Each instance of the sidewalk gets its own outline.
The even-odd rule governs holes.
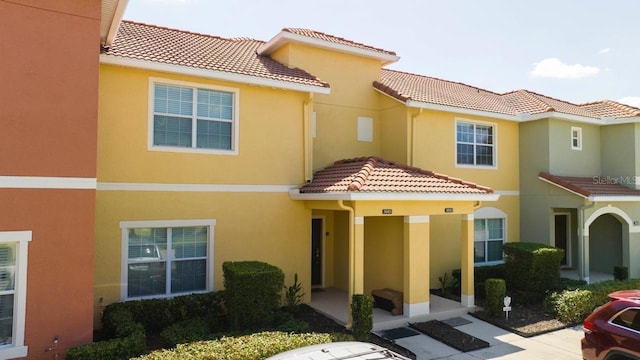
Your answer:
[[[468,315],[460,316],[472,323],[458,326],[459,330],[486,341],[491,345],[487,348],[464,353],[422,334],[398,339],[394,341],[416,354],[418,360],[442,359],[457,360],[498,359],[502,360],[513,359],[523,359],[538,360],[542,359],[561,360],[581,360],[580,339],[584,336],[581,326],[564,329],[533,337],[525,338],[507,331]]]

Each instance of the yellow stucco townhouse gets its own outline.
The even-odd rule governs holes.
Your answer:
[[[439,287],[438,277],[461,268],[462,298],[458,306],[466,311],[474,306],[473,267],[502,261],[501,243],[518,240],[519,229],[518,108],[502,95],[457,83],[384,68],[400,59],[395,53],[315,31],[286,28],[267,42],[243,38],[231,39],[123,21],[112,44],[101,52],[96,222],[95,308],[96,321],[102,307],[112,302],[217,290],[223,287],[221,266],[224,261],[259,260],[281,267],[289,284],[297,272],[305,291],[304,302],[313,302],[331,293],[343,311],[335,317],[348,323],[348,295],[388,288],[403,293],[403,318],[426,315],[437,310],[429,290]]]

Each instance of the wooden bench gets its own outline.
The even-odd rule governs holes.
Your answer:
[[[399,315],[403,314],[403,293],[398,291],[387,288],[382,289],[377,289],[372,291],[371,294],[374,300],[374,307],[380,308],[385,310],[391,312],[392,315]]]

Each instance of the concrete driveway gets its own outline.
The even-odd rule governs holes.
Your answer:
[[[506,360],[511,359],[524,359],[539,360],[543,359],[558,360],[581,360],[580,339],[584,336],[581,326],[568,328],[529,338],[525,338],[507,331],[468,315],[460,316],[471,323],[455,327],[461,331],[486,341],[491,345],[487,348],[464,353],[422,334],[394,340],[397,344],[410,350],[416,354],[418,360],[440,359],[459,360],[494,359]]]

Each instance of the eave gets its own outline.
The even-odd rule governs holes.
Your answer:
[[[495,193],[489,194],[462,194],[440,193],[394,193],[372,192],[346,192],[324,193],[300,193],[299,189],[293,189],[288,192],[292,200],[332,200],[355,201],[475,201],[497,201],[501,195]]]
[[[182,75],[198,77],[207,79],[227,81],[252,85],[304,92],[311,92],[321,94],[330,94],[330,88],[296,83],[292,82],[263,78],[255,76],[212,70],[169,64],[160,63],[156,62],[110,55],[100,54],[100,64],[133,68]]]

